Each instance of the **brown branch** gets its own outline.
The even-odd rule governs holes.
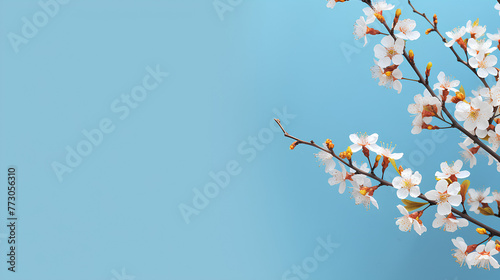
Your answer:
[[[297,141],[297,145],[299,144],[303,144],[311,146],[330,154],[335,158],[345,165],[355,170],[357,174],[361,174],[371,178],[379,182],[380,186],[384,185],[394,187],[392,183],[383,179],[372,173],[365,172],[351,164],[346,162],[336,155],[334,151],[326,149],[318,145],[313,141],[305,141],[291,135],[285,130],[281,123],[279,119],[274,119],[281,129],[285,137],[290,138]],[[452,207],[452,212],[457,215],[463,218],[476,225],[485,229],[489,232],[491,236],[496,236],[500,237],[500,231],[494,229],[482,223],[471,217],[467,214],[460,211]],[[427,198],[422,193],[417,197],[427,202],[431,205],[437,205],[436,201],[431,200]]]
[[[466,66],[477,76],[486,87],[490,88],[485,79],[478,76],[477,71],[477,70],[473,68],[470,64],[462,59],[458,54],[453,47],[454,46],[450,46],[449,48],[453,53],[458,61]],[[414,7],[411,2],[411,0],[407,0],[409,4],[413,10],[413,12],[421,16],[426,19],[429,24],[433,27],[433,31],[435,31],[440,37],[443,42],[446,43],[447,41],[445,38],[438,29],[436,24],[429,20],[425,13],[421,13],[417,11]],[[467,52],[465,49],[466,54],[467,56]]]
[[[471,133],[465,129],[462,125],[460,125],[457,121],[444,105],[444,99],[443,101],[442,111],[445,113],[452,123],[451,125],[459,130],[474,141],[478,145],[485,151],[493,157],[500,162],[500,156],[495,152],[487,145],[476,136]],[[406,51],[406,46],[403,50],[403,55],[414,71],[417,75],[419,79],[418,80],[429,92],[433,97],[438,97],[433,90],[428,81],[427,78],[424,78],[413,60],[410,59]],[[391,29],[384,20],[380,22],[385,26],[386,30],[390,33],[394,40],[398,39],[391,30]],[[372,9],[374,8],[370,5],[369,5]]]
[[[351,164],[346,162],[334,153],[334,152],[324,148],[318,145],[313,141],[307,142],[290,135],[286,132],[281,123],[279,119],[274,119],[276,122],[280,127],[284,134],[284,136],[292,139],[298,142],[296,143],[299,144],[303,144],[311,146],[321,150],[325,152],[329,153],[335,158],[341,162],[345,165],[355,170],[357,173],[365,175],[380,182],[381,185],[388,185],[388,186],[392,185],[391,183],[387,181],[380,178],[373,174],[365,172],[355,166]]]

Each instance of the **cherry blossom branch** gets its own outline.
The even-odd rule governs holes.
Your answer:
[[[438,127],[435,129],[446,129],[455,128],[452,126],[448,126],[450,127]]]
[[[492,236],[488,236],[486,239],[479,243],[476,244],[479,245],[484,243],[490,240],[491,240]]]
[[[454,54],[457,59],[457,61],[467,66],[481,81],[485,87],[490,88],[490,87],[485,79],[480,77],[479,76],[476,69],[475,69],[468,63],[469,59],[468,55],[467,50],[464,50],[465,55],[467,60],[465,61],[460,57],[454,49],[453,46],[449,46],[450,49]],[[447,41],[438,29],[437,26],[437,21],[435,22],[430,21],[426,15],[427,14],[418,12],[413,5],[412,6],[411,0],[407,0],[409,4],[413,10],[413,12],[421,16],[427,20],[427,21],[433,28],[432,30],[436,32],[440,37],[444,43],[447,43]],[[489,120],[489,124],[493,122],[495,117],[491,117]],[[494,112],[497,112],[499,106],[495,106],[494,108]],[[500,4],[500,0],[496,0],[499,1]]]
[[[374,174],[365,172],[360,169],[352,164],[346,162],[334,153],[333,150],[329,150],[322,147],[318,145],[313,141],[311,140],[310,142],[304,141],[288,134],[283,127],[279,119],[274,119],[275,121],[280,127],[284,134],[284,136],[292,139],[296,141],[296,145],[301,144],[303,144],[311,146],[328,153],[345,165],[351,168],[357,172],[357,173],[365,175],[375,180],[379,181],[380,185],[384,185],[391,186],[393,185],[389,182],[378,177]]]
[[[295,140],[294,145],[304,144],[316,148],[332,155],[336,159],[343,164],[352,169],[355,170],[356,174],[361,174],[366,176],[379,182],[380,186],[386,185],[394,188],[392,183],[379,177],[375,174],[366,172],[358,168],[351,163],[351,161],[348,163],[335,154],[334,149],[326,149],[318,145],[313,141],[305,141],[291,135],[285,130],[281,123],[279,119],[274,119],[281,129],[285,137]],[[478,226],[487,230],[490,234],[490,236],[496,236],[500,237],[500,231],[497,230],[488,226],[466,214],[452,207],[451,209],[453,213],[461,217]],[[430,200],[425,195],[421,194],[417,197],[427,202],[431,205],[437,205],[436,201]]]
[[[478,145],[485,151],[498,161],[500,162],[500,155],[495,152],[487,145],[476,136],[468,131],[461,125],[457,121],[444,105],[442,109],[450,120],[452,124],[451,125],[459,130],[474,141]],[[433,97],[439,98],[435,93],[428,81],[428,77],[424,78],[415,63],[414,60],[410,59],[405,47],[403,50],[403,55],[414,71],[417,75],[419,79],[418,80],[429,92]],[[379,20],[390,34],[395,41],[397,38],[392,30],[392,33],[390,28],[387,24],[385,20]],[[365,0],[360,0],[363,2],[370,6],[369,7],[373,9],[373,6],[371,5],[371,1]]]
[[[449,48],[454,54],[457,59],[457,61],[465,65],[480,79],[484,86],[488,88],[490,88],[490,87],[485,79],[480,77],[478,74],[476,69],[475,69],[468,63],[469,59],[468,54],[466,50],[464,50],[464,52],[466,56],[466,61],[463,61],[463,60],[457,53],[454,49],[452,45]],[[421,13],[417,11],[414,7],[411,2],[411,0],[408,0],[409,5],[412,7],[414,13],[415,13],[421,16],[426,19],[429,24],[433,27],[432,31],[435,31],[440,37],[444,43],[447,43],[447,41],[438,29],[437,26],[437,22],[431,22],[427,17],[425,13]],[[493,123],[494,117],[493,117],[489,119],[489,123]],[[498,108],[499,107],[494,107],[494,112],[497,112]],[[496,0],[499,1],[500,4],[500,0]]]
[[[442,121],[450,125],[450,127],[453,127],[452,123],[449,122],[443,118],[443,117],[436,114],[436,116],[434,117],[436,117]]]
[[[447,41],[446,39],[437,28],[437,23],[435,23],[429,20],[425,13],[418,12],[413,5],[412,6],[411,0],[408,0],[408,4],[410,5],[413,10],[413,12],[421,16],[427,20],[427,21],[433,28],[432,30],[436,32],[440,37],[445,44]],[[470,64],[462,59],[458,54],[453,47],[454,46],[450,46],[449,48],[453,53],[458,61],[468,67],[481,81],[486,87],[490,88],[485,79],[478,76],[477,71],[477,70],[473,68]],[[467,57],[467,52],[465,49],[464,51]]]

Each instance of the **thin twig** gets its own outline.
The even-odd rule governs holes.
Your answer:
[[[421,81],[414,79],[406,78],[402,77],[401,79],[415,82],[419,83]]]

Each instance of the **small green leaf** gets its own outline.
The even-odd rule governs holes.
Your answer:
[[[429,203],[425,202],[426,203],[411,201],[412,200],[403,199],[402,201],[405,205],[406,210],[410,212],[417,209],[421,208],[421,207],[426,205]]]
[[[459,91],[465,95],[466,94],[464,88],[462,84],[459,90]]]
[[[494,213],[490,206],[486,207],[478,207],[478,211],[479,210],[481,214],[488,216],[490,215],[494,215]]]
[[[394,159],[390,158],[390,161],[392,165],[395,169],[399,175],[401,175],[397,166]]]

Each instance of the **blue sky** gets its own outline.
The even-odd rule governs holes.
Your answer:
[[[418,279],[432,275],[431,279],[496,279],[498,272],[460,268],[451,256],[452,239],[459,235],[470,241],[481,239],[471,226],[454,234],[433,229],[430,211],[423,219],[429,231],[422,235],[400,232],[394,223],[399,214],[395,191],[386,188],[378,191],[379,210],[356,206],[347,192],[342,195],[327,183],[328,179],[308,146],[289,151],[290,141],[282,136],[272,119],[280,117],[288,131],[301,138],[318,142],[331,138],[339,149],[350,145],[348,135],[356,132],[379,133],[382,142],[397,144],[397,151],[405,153],[407,163],[424,175],[422,190],[431,190],[440,162],[458,159],[458,132],[411,134],[411,118],[406,108],[423,89],[416,84],[404,83],[401,95],[377,85],[369,70],[373,63],[373,48],[381,37],[371,38],[366,47],[353,39],[352,28],[364,5],[359,1],[338,4],[334,10],[326,9],[326,1],[247,1],[243,0],[197,1],[52,1],[0,1],[0,120],[2,128],[0,158],[6,177],[8,165],[18,168],[17,217],[17,273],[8,272],[5,260],[0,263],[1,279],[128,279],[272,279],[400,279]],[[498,11],[493,10],[494,1],[482,1],[464,6],[450,0],[415,3],[419,9],[429,14],[438,13],[440,30],[450,30],[476,18],[493,33],[498,25]],[[478,80],[459,64],[433,33],[410,44],[420,68],[433,61],[431,80],[442,70],[459,79],[468,91],[478,88]],[[493,187],[499,175],[483,156],[472,170],[471,183],[476,188]],[[402,17],[414,18],[422,35],[428,26],[401,1]],[[7,250],[6,226],[0,227],[0,249]],[[499,221],[485,216],[479,218],[499,228]],[[6,209],[6,188],[0,194],[2,209]],[[6,224],[6,211],[1,210],[0,219]],[[402,73],[411,73],[405,65]]]

